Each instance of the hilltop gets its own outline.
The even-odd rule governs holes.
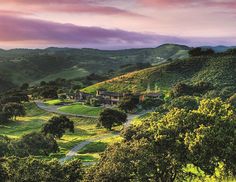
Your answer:
[[[174,85],[178,82],[193,83],[202,81],[211,83],[215,87],[217,91],[226,93],[229,92],[235,92],[236,88],[235,86],[236,84],[236,57],[228,55],[216,55],[214,56],[207,56],[193,57],[186,59],[182,60],[178,60],[149,68],[129,73],[106,81],[98,83],[83,89],[83,91],[91,93],[95,92],[98,88],[104,88],[110,91],[125,92],[129,91],[132,92],[141,92],[146,90],[149,83],[152,90],[156,86],[163,91],[167,91]]]

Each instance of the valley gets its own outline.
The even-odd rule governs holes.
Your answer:
[[[194,173],[194,181],[201,179],[218,179],[218,172],[220,165],[209,163],[216,158],[221,165],[222,154],[209,154],[212,148],[208,141],[219,142],[215,150],[221,150],[222,142],[230,146],[230,156],[225,153],[226,160],[225,165],[231,166],[231,154],[234,149],[232,134],[234,126],[236,82],[236,60],[234,50],[217,53],[202,49],[199,53],[199,48],[193,48],[188,51],[188,56],[173,58],[173,52],[165,51],[170,45],[159,46],[165,58],[161,59],[156,57],[159,61],[148,62],[150,55],[142,62],[133,62],[137,58],[131,58],[134,53],[139,55],[141,50],[113,51],[96,52],[95,50],[85,50],[99,55],[111,55],[119,57],[121,53],[127,56],[128,64],[125,60],[115,64],[111,61],[103,67],[104,62],[90,63],[93,68],[87,65],[78,69],[70,63],[73,69],[67,68],[63,72],[64,66],[59,60],[55,65],[58,72],[51,72],[49,67],[27,80],[21,77],[26,83],[16,80],[15,85],[1,84],[6,87],[1,91],[0,104],[0,131],[1,135],[0,148],[5,149],[0,152],[1,157],[15,156],[20,159],[24,158],[42,161],[56,161],[63,166],[75,161],[81,164],[80,171],[86,171],[85,178],[101,180],[115,169],[119,177],[137,172],[133,171],[142,166],[149,167],[158,164],[166,165],[165,161],[172,160],[177,162],[179,166],[171,166],[178,169],[179,178],[187,171],[190,175],[186,175],[189,180]],[[205,162],[208,167],[204,167],[205,163],[195,163],[196,158],[200,161],[208,158],[197,149],[206,150],[207,155],[214,157]],[[112,74],[106,72],[108,66],[114,70]],[[222,132],[218,127],[225,127],[229,132]],[[46,77],[39,76],[43,72],[48,73]],[[129,173],[125,174],[121,171],[127,168]],[[195,135],[202,135],[197,142]],[[200,131],[213,132],[209,135]],[[25,64],[25,61],[15,62],[14,63]],[[159,153],[152,147],[160,148]],[[151,158],[155,159],[150,163],[146,163]],[[37,69],[45,63],[37,64]],[[182,154],[188,156],[181,160]],[[83,84],[89,78],[91,82]],[[222,177],[222,181],[227,181],[227,178]],[[7,67],[13,62],[9,60]],[[213,170],[213,176],[208,170]],[[214,169],[207,168],[214,165]],[[229,179],[236,179],[230,175]],[[224,137],[226,140],[217,140]],[[141,163],[132,163],[137,160]],[[95,177],[89,176],[95,173]],[[178,49],[176,55],[180,54]],[[171,152],[171,154],[162,155]]]

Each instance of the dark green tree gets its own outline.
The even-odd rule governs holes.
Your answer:
[[[8,103],[4,105],[3,110],[3,112],[7,114],[7,115],[13,119],[13,117],[16,121],[16,117],[19,116],[24,116],[26,114],[25,109],[23,105],[19,103],[17,103],[11,102],[13,103]]]
[[[23,85],[19,88],[22,90],[27,90],[29,88],[29,84],[27,83],[23,83],[25,84],[21,84]]]
[[[193,57],[196,56],[206,56],[213,55],[215,53],[214,50],[210,49],[204,49],[200,47],[196,47],[198,48],[194,48],[190,50],[189,51],[189,55]]]
[[[189,110],[193,110],[198,108],[198,103],[196,99],[194,97],[190,96],[182,96],[180,97],[179,97],[172,99],[170,104],[169,107],[170,110],[174,108],[184,109]]]
[[[45,136],[41,133],[40,133],[32,132],[34,133],[27,134],[23,136],[23,137],[16,141],[12,141],[10,147],[10,151],[13,155],[23,157],[31,155],[39,156],[40,155],[44,155],[48,156],[50,153],[54,153],[59,151],[59,149],[58,145],[56,141],[53,137],[49,135]]]
[[[46,87],[42,88],[42,89],[40,93],[40,96],[46,99],[57,99],[58,98],[57,89],[53,87]]]
[[[5,162],[4,163],[5,168],[4,171],[7,175],[8,182],[9,181],[26,182],[37,182],[42,181],[49,182],[71,182],[70,179],[73,179],[73,181],[77,182],[81,181],[81,177],[83,173],[83,169],[81,167],[81,162],[79,161],[66,163],[65,165],[60,164],[60,162],[56,160],[46,161],[48,160],[37,159],[32,157],[24,158],[10,157],[12,158],[7,158]]]
[[[63,171],[65,175],[64,177],[66,182],[78,182],[82,180],[83,178],[84,172],[82,170],[82,164],[80,160],[73,160],[66,162],[63,166]]]
[[[139,98],[135,96],[131,96],[133,97],[129,97],[122,99],[124,100],[121,100],[118,106],[119,108],[120,109],[126,112],[128,112],[132,111],[136,108],[139,103]]]
[[[74,132],[74,122],[70,120],[70,119],[65,116],[61,116],[59,117],[53,117],[43,126],[42,131],[45,135],[50,134],[54,136],[56,138],[61,138],[68,129],[70,132]]]
[[[109,129],[107,130],[111,130],[111,129],[115,124],[117,125],[121,125],[121,124],[126,122],[127,118],[127,115],[124,113],[120,111],[111,109],[104,109],[100,114],[99,120],[99,124],[105,128]]]
[[[9,121],[9,115],[7,113],[1,112],[0,113],[0,124],[4,124]]]

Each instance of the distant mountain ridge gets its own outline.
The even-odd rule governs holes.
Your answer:
[[[37,83],[42,80],[49,81],[57,78],[74,79],[80,78],[88,75],[94,73],[101,75],[105,75],[109,72],[113,72],[112,75],[122,74],[126,73],[123,68],[121,72],[121,67],[128,64],[134,65],[138,63],[149,63],[153,65],[157,65],[170,60],[171,59],[180,59],[188,57],[188,51],[190,48],[186,46],[173,44],[165,44],[154,48],[133,49],[119,50],[109,50],[109,51],[93,49],[60,48],[51,47],[46,49],[24,49],[0,50],[0,73],[2,74],[0,77],[7,81],[16,85],[20,85],[25,82],[32,83]],[[128,72],[130,69],[127,69]]]
[[[231,49],[235,49],[236,47],[236,46],[226,46],[220,45],[218,46],[202,46],[202,48],[209,49],[211,49],[218,53],[227,51],[227,50]]]
[[[189,57],[188,52],[191,48],[185,45],[169,44],[164,44],[154,48],[116,50],[103,50],[83,48],[84,49],[70,48],[63,48],[51,47],[44,49],[18,49],[6,50],[0,49],[0,79],[5,82],[1,86],[3,90],[9,88],[9,85],[20,85],[25,82],[33,84],[38,83],[41,81],[47,81],[54,80],[58,78],[62,78],[75,80],[79,80],[93,73],[103,76],[105,75],[110,78],[134,71],[142,68],[143,67],[137,68],[136,65],[141,63],[145,64],[158,65],[170,62],[179,59],[186,59]],[[213,47],[209,46],[203,46],[203,48],[210,48],[218,52],[222,52],[235,47],[217,46]],[[5,83],[10,83],[7,87]]]

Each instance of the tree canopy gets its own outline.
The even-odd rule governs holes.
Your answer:
[[[119,125],[126,122],[127,118],[127,115],[123,112],[117,110],[106,108],[108,109],[104,109],[100,114],[99,120],[99,124],[105,128],[109,129],[110,131],[111,129],[115,124],[118,125]]]
[[[70,120],[70,119],[65,116],[60,116],[58,117],[54,116],[43,126],[42,131],[45,135],[50,134],[54,136],[56,138],[61,138],[68,129],[70,132],[74,132],[74,122]]]
[[[142,125],[133,126],[125,131],[123,135],[126,139],[121,143],[110,147],[104,154],[100,162],[94,167],[90,171],[87,176],[87,180],[97,181],[101,180],[110,181],[170,181],[191,179],[191,177],[200,178],[204,176],[217,177],[216,170],[223,167],[221,177],[227,174],[236,175],[235,154],[236,140],[235,136],[236,130],[236,126],[235,113],[231,105],[224,102],[218,98],[212,100],[208,99],[203,99],[200,103],[198,109],[187,110],[183,109],[175,108],[169,111],[166,115],[162,116],[157,113],[143,120]],[[189,166],[202,172],[197,174],[191,171]]]

